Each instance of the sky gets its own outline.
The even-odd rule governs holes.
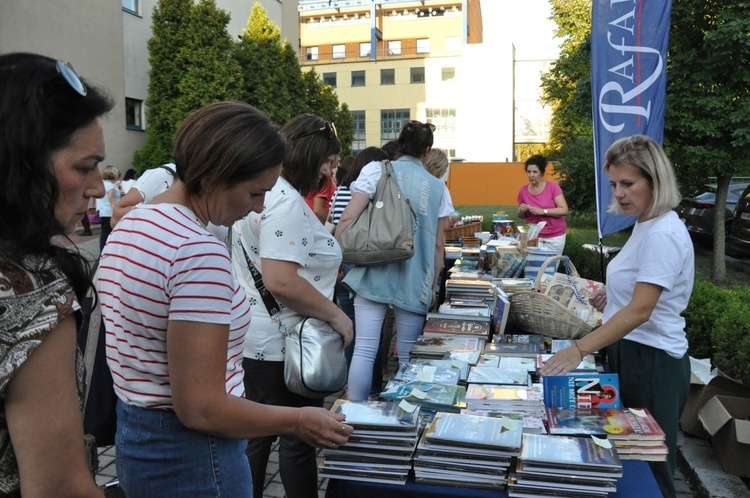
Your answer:
[[[516,59],[521,60],[541,60],[557,59],[559,52],[559,39],[554,39],[553,34],[556,27],[555,23],[549,19],[551,7],[548,0],[480,0],[483,20],[483,31],[484,43],[512,41],[516,49]]]

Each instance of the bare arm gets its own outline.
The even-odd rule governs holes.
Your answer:
[[[436,237],[436,241],[434,261],[435,273],[433,285],[433,292],[435,292],[439,284],[441,274],[445,264],[445,229],[447,229],[449,225],[449,217],[444,217],[438,219],[438,225]]]
[[[313,200],[313,210],[316,216],[324,225],[328,216],[328,210],[326,206],[326,199],[323,197],[315,197]]]
[[[650,317],[664,288],[654,284],[638,282],[635,287],[632,299],[628,304],[613,315],[604,325],[585,337],[577,341],[577,346],[568,347],[558,352],[545,363],[541,371],[542,375],[561,375],[575,368],[581,362],[581,355],[595,351],[607,346],[621,339],[633,330],[647,321]]]
[[[338,239],[341,234],[353,221],[357,219],[364,210],[370,201],[368,197],[361,193],[357,192],[353,193],[352,197],[341,216],[335,234]]]
[[[298,265],[293,262],[272,259],[262,258],[263,274],[264,283],[277,301],[300,314],[313,317],[327,322],[344,338],[344,347],[351,342],[353,335],[353,325],[351,319],[332,301],[319,292],[306,280],[298,274]]]
[[[526,205],[526,211],[538,216],[563,217],[569,213],[568,207],[563,194],[560,194],[554,198],[556,208],[547,208],[547,214],[544,213],[545,209],[546,208],[534,207]],[[519,206],[519,217],[521,209]],[[523,217],[525,218],[525,212]]]
[[[83,421],[78,402],[75,367],[76,337],[76,319],[72,315],[60,322],[20,368],[8,385],[5,407],[9,431],[20,471],[21,493],[24,497],[68,496],[85,497],[102,497],[87,467],[83,436]]]
[[[351,426],[345,426],[345,432],[341,433],[344,417],[316,407],[296,408],[261,404],[226,393],[225,380],[229,331],[227,325],[180,321],[170,321],[167,330],[167,346],[171,392],[176,414],[187,427],[205,433],[231,438],[248,438],[279,434],[294,434],[313,446],[330,447],[331,443],[344,444],[352,430]]]
[[[135,188],[131,188],[120,200],[113,208],[113,214],[111,220],[111,226],[114,227],[116,223],[136,205],[144,201],[144,198],[141,193]]]

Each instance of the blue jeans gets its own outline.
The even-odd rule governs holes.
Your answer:
[[[117,400],[116,464],[117,475],[127,496],[135,498],[164,497],[252,497],[251,473],[244,452],[248,441],[210,436],[185,427],[173,411],[141,408]]]

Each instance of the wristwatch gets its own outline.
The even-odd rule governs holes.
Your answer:
[[[548,214],[548,210],[546,209],[543,210],[544,215],[547,215]]]

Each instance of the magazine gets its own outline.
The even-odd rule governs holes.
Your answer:
[[[620,397],[619,378],[616,373],[574,373],[561,376],[546,376],[542,378],[544,389],[544,400],[545,406],[561,409],[574,408],[582,409],[603,408],[623,408]]]

